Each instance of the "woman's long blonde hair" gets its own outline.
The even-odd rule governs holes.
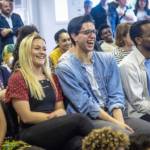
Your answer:
[[[36,74],[33,71],[33,66],[31,54],[33,40],[38,39],[43,39],[41,40],[45,41],[38,33],[34,32],[23,39],[20,45],[19,50],[19,58],[20,70],[26,82],[26,83],[30,90],[31,96],[39,100],[42,100],[45,96],[43,89],[37,78]],[[56,92],[56,88],[53,80],[51,75],[51,71],[49,67],[47,59],[46,58],[45,63],[43,66],[43,73],[45,74],[46,78],[50,80]]]

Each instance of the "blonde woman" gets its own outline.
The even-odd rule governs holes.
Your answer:
[[[58,150],[56,149],[67,150],[71,150],[81,146],[81,142],[82,137],[89,133],[93,127],[89,119],[80,115],[73,115],[67,116],[63,106],[63,99],[61,95],[60,89],[58,89],[58,82],[56,83],[56,77],[54,82],[47,64],[46,53],[46,47],[44,39],[37,34],[33,33],[22,40],[19,50],[19,60],[20,68],[13,72],[8,84],[8,88],[6,94],[6,99],[13,104],[13,105],[21,120],[21,124],[20,139],[25,141],[28,143],[40,146],[47,149]]]

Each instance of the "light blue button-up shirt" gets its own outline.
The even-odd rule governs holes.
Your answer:
[[[100,93],[101,93],[102,97],[101,99],[97,99],[97,98],[93,92],[92,89],[85,67],[85,65],[80,62],[80,60],[75,57],[71,52],[67,52],[67,56],[61,58],[57,67],[55,71],[59,79],[64,95],[75,104],[80,112],[85,114],[91,117],[92,118],[96,118],[100,116],[100,112],[102,101],[103,101],[110,114],[111,114],[113,109],[115,108],[119,108],[124,109],[124,96],[121,83],[119,72],[116,62],[112,55],[101,52],[95,52],[94,50],[92,58],[94,77],[98,84]],[[73,108],[69,105],[68,104],[67,110],[70,114],[75,112]]]
[[[144,63],[146,68],[147,76],[147,82],[149,94],[150,97],[150,59],[146,59]]]

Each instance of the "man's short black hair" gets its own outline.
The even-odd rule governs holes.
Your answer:
[[[84,6],[87,5],[92,5],[92,1],[90,0],[84,0]]]
[[[84,23],[88,22],[92,22],[94,24],[95,23],[93,19],[90,15],[85,15],[83,16],[79,16],[74,18],[69,22],[68,27],[68,32],[71,38],[73,44],[75,45],[75,41],[72,39],[71,34],[76,34],[77,35],[80,31],[81,28]]]
[[[98,31],[98,35],[97,33],[99,39],[102,40],[101,37],[103,28],[104,29],[109,28],[111,27],[107,24],[103,24],[99,27]]]
[[[136,46],[137,44],[135,40],[136,37],[141,37],[139,36],[143,35],[143,32],[141,27],[146,24],[149,24],[150,22],[150,20],[141,20],[143,21],[139,21],[132,24],[130,30],[130,37],[132,41],[133,41]]]
[[[57,43],[59,40],[60,34],[65,33],[67,33],[67,30],[65,29],[60,29],[60,30],[56,32],[54,36],[54,39]]]

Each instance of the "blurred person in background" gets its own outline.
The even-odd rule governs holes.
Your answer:
[[[97,31],[98,29],[102,24],[106,24],[107,22],[107,13],[104,7],[104,3],[105,4],[107,0],[99,0],[101,1],[97,4],[99,5],[96,5],[96,6],[92,8],[91,13],[90,13],[93,18],[95,22],[95,25]]]
[[[86,15],[90,14],[92,7],[93,4],[91,0],[84,0],[84,14]]]
[[[119,23],[119,17],[117,12],[118,2],[117,0],[113,0],[112,2],[108,3],[108,14],[107,12],[108,16],[108,20],[111,27],[112,32],[113,36],[114,37],[115,37],[116,29],[116,28]]]
[[[57,45],[50,53],[49,57],[51,69],[54,71],[54,69],[55,69],[59,59],[63,53],[64,53],[71,48],[71,40],[69,35],[67,31],[68,30],[62,29],[61,29],[55,33],[54,38]]]
[[[118,64],[122,61],[122,59],[128,55],[131,51],[132,50],[134,45],[131,39],[130,38],[129,32],[131,24],[127,23],[124,23],[120,24],[117,26],[116,35],[115,41],[116,47],[113,51],[112,53],[115,57],[116,60]]]
[[[99,43],[99,45],[102,50],[102,51],[107,52],[112,52],[115,48],[114,40],[112,34],[111,27],[109,25],[105,24],[101,25],[98,31],[98,34],[97,35],[100,40]]]
[[[14,44],[9,44],[5,46],[4,49],[2,53],[2,66],[5,66],[8,70],[10,73],[12,69],[12,64],[14,59],[13,55],[15,46],[14,48]]]
[[[136,1],[135,10],[134,10],[136,17],[137,15],[137,19],[138,21],[141,20],[150,19],[150,9],[148,8],[149,4],[149,0],[138,0]]]
[[[136,21],[137,19],[134,13],[134,12],[131,7],[127,6],[127,0],[118,0],[118,4],[119,4],[117,8],[117,12],[119,16],[119,22],[122,23],[127,23],[125,22],[129,23],[132,23]]]
[[[22,25],[23,27],[23,22],[20,16],[21,15],[19,15],[15,13],[13,13],[13,2],[9,0],[4,0],[2,3],[0,18],[0,27],[1,31],[0,34],[2,45],[2,49],[0,49],[3,50],[5,46],[5,45],[10,44],[14,44],[16,42],[16,38],[18,31],[18,30]],[[1,50],[0,55],[2,54],[2,52]]]

